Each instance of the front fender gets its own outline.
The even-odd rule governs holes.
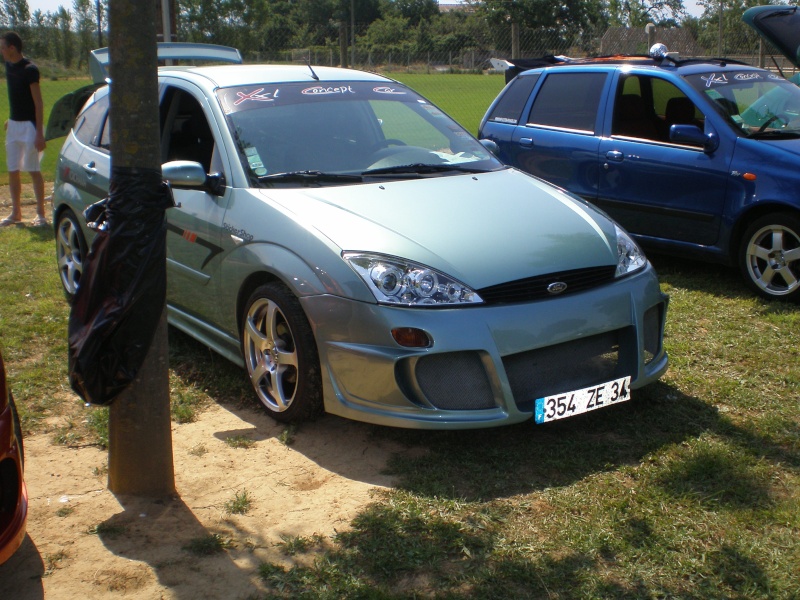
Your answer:
[[[238,331],[236,320],[238,300],[243,287],[248,281],[274,279],[282,281],[298,298],[324,294],[344,297],[363,302],[375,303],[375,299],[353,270],[338,256],[331,255],[312,264],[295,252],[287,247],[265,242],[255,242],[238,247],[226,256],[221,266],[219,291],[223,318],[230,321],[224,324],[231,331]]]

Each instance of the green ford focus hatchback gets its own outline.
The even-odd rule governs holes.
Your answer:
[[[246,369],[258,400],[277,421],[299,421],[326,412],[370,423],[416,428],[469,428],[505,425],[533,418],[539,424],[620,403],[665,372],[668,360],[662,343],[668,301],[649,262],[628,235],[603,213],[560,189],[499,162],[488,149],[434,105],[404,85],[376,74],[322,66],[225,65],[159,68],[163,176],[171,183],[177,207],[167,210],[168,322]],[[59,157],[53,202],[59,272],[68,297],[77,290],[92,234],[81,212],[107,194],[110,170],[109,94],[106,86],[64,103],[82,107],[76,119],[60,119],[70,130]]]

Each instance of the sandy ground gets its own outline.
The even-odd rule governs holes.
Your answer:
[[[285,427],[274,422],[254,404],[253,409],[241,410],[213,404],[193,423],[172,426],[173,451],[177,496],[163,502],[116,496],[107,490],[107,452],[94,447],[70,448],[52,443],[52,434],[43,433],[25,437],[26,476],[29,498],[28,535],[20,550],[0,568],[0,600],[56,600],[129,598],[197,600],[203,598],[247,599],[265,590],[256,570],[262,561],[292,564],[278,546],[284,536],[330,536],[347,528],[353,517],[371,501],[371,491],[393,484],[382,472],[389,456],[400,449],[371,435],[372,427],[328,416],[300,428],[289,446],[278,440]],[[189,543],[212,534],[219,535],[229,546],[224,552],[201,557],[184,549]],[[245,515],[230,515],[224,506],[245,491],[253,503]],[[233,448],[224,441],[234,436],[243,436],[255,442],[248,448]],[[26,223],[35,216],[32,199],[23,202]],[[1,219],[10,206],[5,195],[0,195]]]

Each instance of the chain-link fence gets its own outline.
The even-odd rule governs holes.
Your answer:
[[[786,69],[793,74],[794,67],[773,48],[753,31],[729,31],[719,34],[711,29],[700,32],[699,40],[688,28],[653,28],[649,30],[617,27],[583,31],[573,34],[544,29],[525,29],[509,25],[488,35],[440,41],[424,40],[414,37],[395,43],[375,43],[370,40],[367,27],[356,25],[356,36],[352,35],[347,25],[342,24],[337,38],[327,38],[324,44],[311,44],[276,50],[245,52],[244,57],[247,62],[310,63],[331,66],[343,65],[361,69],[394,71],[400,69],[416,72],[437,73],[482,73],[491,68],[490,58],[522,58],[539,57],[550,54],[574,57],[601,56],[617,54],[646,54],[653,43],[660,42],[683,57],[710,57],[734,59],[754,65]],[[767,57],[771,54],[776,57],[776,64]]]

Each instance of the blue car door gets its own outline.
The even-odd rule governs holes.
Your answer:
[[[610,134],[602,138],[599,148],[600,169],[598,205],[633,234],[650,238],[705,245],[714,245],[719,236],[726,193],[731,146],[722,143],[714,152],[707,152],[701,147],[671,142],[669,138],[670,125],[694,125],[708,133],[714,130],[705,116],[679,88],[663,78],[640,75],[623,74],[615,88],[613,115],[605,125]]]
[[[529,112],[513,130],[511,142],[500,145],[507,161],[530,173],[592,201],[598,196],[598,151],[600,140],[598,133],[602,124],[602,104],[609,72],[550,72],[542,81]]]

